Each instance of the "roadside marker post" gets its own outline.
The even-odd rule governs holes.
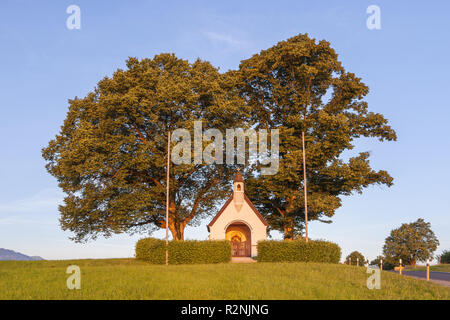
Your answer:
[[[381,258],[380,263],[380,271],[384,270],[383,269],[383,261]]]
[[[399,259],[399,274],[402,275],[402,259]]]
[[[357,266],[359,266],[359,258],[357,258]]]
[[[427,281],[429,281],[430,277],[429,279],[430,271],[429,259],[427,259],[427,266],[426,264],[427,268]]]

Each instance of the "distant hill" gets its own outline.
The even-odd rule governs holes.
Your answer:
[[[38,256],[28,256],[21,253],[6,249],[2,248],[0,248],[0,260],[19,260],[23,261],[26,260],[30,261],[37,260],[44,260],[44,259]]]

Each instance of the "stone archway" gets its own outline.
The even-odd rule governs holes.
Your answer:
[[[251,257],[251,231],[249,227],[245,224],[241,222],[234,222],[227,227],[225,234],[225,238],[231,242],[232,248],[232,257]]]

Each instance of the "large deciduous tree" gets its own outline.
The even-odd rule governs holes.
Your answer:
[[[387,260],[395,264],[401,259],[403,264],[407,264],[415,266],[417,261],[424,261],[427,259],[432,259],[433,253],[437,248],[439,242],[433,231],[431,229],[431,224],[426,222],[422,219],[418,219],[416,222],[402,224],[399,228],[392,230],[390,234],[386,239],[383,249],[383,253]]]
[[[280,129],[280,166],[278,174],[270,176],[249,174],[247,178],[247,191],[259,210],[263,213],[273,229],[283,232],[285,239],[292,239],[302,234],[305,220],[304,197],[302,193],[304,186],[302,158],[302,131],[305,135],[308,193],[308,212],[309,220],[319,220],[327,223],[341,205],[341,197],[357,192],[362,192],[363,188],[373,184],[393,185],[393,178],[385,170],[375,171],[369,166],[369,152],[362,152],[346,161],[341,156],[344,151],[353,149],[355,139],[362,137],[375,137],[381,140],[396,140],[396,134],[381,114],[370,112],[364,98],[368,92],[368,87],[352,73],[346,72],[338,60],[338,56],[327,41],[317,42],[306,35],[298,35],[259,53],[241,62],[239,70],[241,78],[241,93],[251,108],[253,119],[261,129]],[[258,162],[253,168],[257,173],[261,169]]]
[[[131,233],[165,227],[165,180],[167,156],[167,132],[180,128],[187,129],[192,133],[194,121],[203,120],[204,129],[215,128],[220,130],[240,124],[242,108],[241,98],[235,93],[232,72],[222,76],[210,63],[198,60],[193,63],[180,59],[171,54],[160,54],[151,59],[128,58],[125,70],[117,70],[112,77],[101,80],[95,90],[82,99],[76,98],[70,101],[69,111],[59,134],[42,150],[48,171],[57,178],[59,185],[67,195],[59,209],[61,214],[60,221],[62,228],[74,232],[74,241],[85,241],[100,235],[109,236],[113,233]],[[233,172],[229,166],[213,164],[181,164],[173,166],[170,175],[169,228],[175,240],[183,240],[185,225],[195,223],[213,211],[217,202],[226,197]]]

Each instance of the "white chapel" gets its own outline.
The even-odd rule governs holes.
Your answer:
[[[267,228],[268,224],[262,215],[258,211],[245,193],[244,182],[243,177],[239,171],[235,174],[233,193],[213,219],[207,226],[210,240],[221,240],[225,239],[230,241],[232,245],[232,256],[236,257],[257,256],[257,243],[258,241],[267,239]]]

